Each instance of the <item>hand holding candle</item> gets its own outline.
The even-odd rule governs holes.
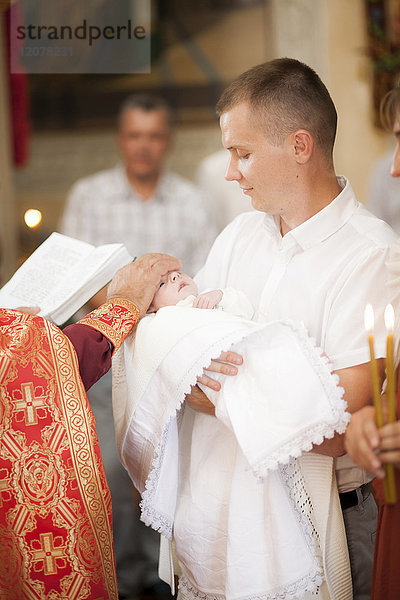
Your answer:
[[[386,368],[388,411],[389,422],[393,422],[396,418],[396,388],[394,364],[394,345],[393,341],[394,319],[394,311],[392,305],[387,305],[385,312],[385,323],[387,331],[387,351]],[[374,316],[372,307],[369,303],[365,310],[365,326],[368,333],[368,339],[370,351],[370,361],[373,392],[377,426],[381,427],[384,425],[380,389],[380,382],[378,369],[374,351],[374,339],[373,335],[374,321]],[[390,503],[397,503],[394,464],[385,464],[384,468],[386,475],[384,481],[385,502]]]
[[[382,428],[383,422],[383,418],[381,396],[381,389],[380,380],[374,349],[374,339],[373,335],[374,323],[374,315],[372,305],[368,304],[365,309],[364,319],[365,325],[368,335],[368,340],[370,352],[370,362],[373,393],[373,397],[376,413],[377,426]]]

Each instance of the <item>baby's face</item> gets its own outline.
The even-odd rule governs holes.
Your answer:
[[[198,296],[198,289],[192,278],[185,274],[177,271],[172,271],[162,278],[158,288],[154,296],[150,309],[152,311],[156,311],[160,308],[167,306],[175,305],[180,301],[185,299],[190,295]]]

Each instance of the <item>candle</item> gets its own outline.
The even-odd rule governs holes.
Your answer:
[[[386,391],[388,407],[388,422],[391,423],[396,420],[396,388],[394,362],[394,339],[393,335],[394,327],[394,311],[393,306],[390,304],[386,306],[384,316],[385,324],[387,331],[387,344],[386,367],[386,374],[387,384]]]
[[[383,427],[383,416],[380,389],[380,379],[374,349],[374,338],[373,334],[374,322],[374,315],[372,306],[369,303],[366,307],[364,317],[365,327],[368,334],[368,340],[370,352],[370,364],[373,390],[374,406],[375,404],[377,427]],[[397,501],[394,466],[392,463],[383,465],[385,473],[385,477],[383,482],[384,486],[384,491],[385,501],[391,504]],[[393,333],[388,335],[387,345],[388,349],[389,361],[393,358]],[[385,313],[385,317],[389,319],[387,325],[391,325],[391,332],[393,332],[393,326],[391,320],[391,312],[389,308]],[[394,381],[394,367],[391,375],[391,382]],[[388,370],[392,371],[392,367]],[[391,341],[389,338],[391,334]]]
[[[394,338],[393,334],[394,328],[394,311],[393,307],[390,303],[385,310],[384,317],[387,334],[386,378],[387,382],[386,389],[386,393],[388,409],[388,423],[396,421],[396,387],[394,363]],[[396,487],[394,465],[392,464],[385,465],[386,476],[384,482],[385,499],[387,503],[395,504],[397,500]]]
[[[374,315],[372,305],[368,304],[365,309],[364,318],[365,325],[368,335],[368,340],[370,352],[370,365],[372,382],[373,392],[373,397],[376,413],[376,418],[378,427],[382,427],[383,423],[383,417],[381,399],[381,390],[379,374],[374,351],[374,339],[373,335],[374,321]]]

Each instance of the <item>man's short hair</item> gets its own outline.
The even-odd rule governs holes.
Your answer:
[[[127,111],[135,109],[139,109],[145,112],[161,111],[165,111],[168,121],[169,126],[172,126],[173,119],[171,107],[168,104],[164,99],[156,95],[144,93],[142,94],[134,94],[127,97],[120,106],[118,113],[118,125],[120,125],[123,114]]]
[[[310,132],[316,143],[331,162],[337,126],[337,114],[334,104],[326,87],[313,69],[297,60],[288,58],[279,58],[256,66],[241,74],[224,91],[217,105],[218,116],[244,101],[256,112],[256,116],[264,127],[266,136],[273,144],[280,145],[287,136],[298,129],[304,129]]]
[[[380,115],[382,124],[385,129],[392,131],[396,121],[400,116],[400,80],[397,80],[395,87],[388,92],[383,98],[380,105]]]

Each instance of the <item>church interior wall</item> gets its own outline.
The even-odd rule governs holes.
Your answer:
[[[16,234],[22,258],[57,227],[69,187],[80,177],[113,165],[118,158],[114,141],[114,116],[120,99],[136,90],[163,92],[178,105],[175,141],[169,162],[172,169],[193,180],[199,160],[221,147],[219,129],[213,108],[220,91],[233,77],[252,65],[277,56],[289,55],[306,61],[318,71],[331,93],[339,112],[339,125],[335,159],[337,172],[348,175],[360,201],[365,201],[369,172],[376,158],[390,147],[390,137],[373,124],[371,92],[372,67],[368,56],[364,0],[239,0],[229,3],[221,1],[221,11],[212,19],[211,3],[203,3],[210,13],[199,17],[191,35],[181,36],[170,23],[164,50],[153,63],[151,75],[111,77],[98,80],[81,78],[75,99],[69,91],[74,88],[67,84],[68,94],[61,102],[57,114],[56,89],[57,77],[31,75],[31,87],[34,91],[33,106],[36,113],[30,145],[30,154],[27,166],[12,171],[15,198]],[[27,230],[22,218],[27,208],[37,208],[43,212],[43,221],[38,230]],[[190,23],[188,11],[181,14],[183,25]],[[67,113],[65,106],[72,106],[75,112]],[[96,105],[103,105],[104,111],[100,114]],[[78,85],[75,77],[71,86]],[[47,86],[47,97],[42,93]]]

